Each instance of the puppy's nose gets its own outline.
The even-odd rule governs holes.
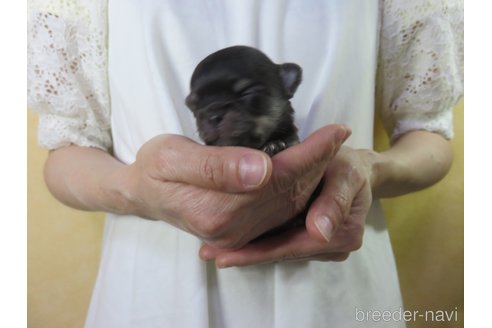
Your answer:
[[[215,114],[210,117],[209,116],[208,122],[213,126],[217,126],[221,123],[223,119],[223,115],[217,114]]]

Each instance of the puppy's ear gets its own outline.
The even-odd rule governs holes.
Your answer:
[[[193,110],[196,109],[197,104],[198,100],[198,95],[194,92],[192,92],[186,97],[185,102],[185,103],[189,109]]]
[[[279,64],[279,69],[280,75],[283,85],[285,92],[289,99],[292,98],[297,88],[300,84],[302,79],[302,70],[300,66],[296,64],[292,63],[285,63],[280,65]]]

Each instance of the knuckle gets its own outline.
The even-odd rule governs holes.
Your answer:
[[[351,233],[346,246],[346,250],[350,252],[358,250],[362,247],[363,243],[363,228],[361,225],[355,224],[351,227]]]
[[[224,179],[225,169],[220,156],[216,154],[208,154],[202,158],[199,165],[199,173],[202,178],[207,182],[214,186],[219,188],[223,185]]]
[[[357,167],[353,166],[351,166],[349,173],[349,178],[355,188],[359,187],[363,184],[366,179],[364,175],[362,173]]]
[[[213,240],[217,238],[221,231],[221,225],[217,224],[218,223],[214,220],[207,219],[205,220],[199,220],[200,223],[196,224],[195,229],[198,235],[202,238],[206,240]]]
[[[367,178],[364,173],[361,169],[358,161],[351,159],[344,159],[339,162],[340,168],[338,174],[342,175],[349,183],[352,187],[357,188],[361,186]]]
[[[189,230],[201,239],[214,246],[222,248],[229,246],[233,246],[240,242],[241,234],[234,234],[235,221],[238,217],[238,206],[235,206],[235,198],[227,197],[217,197],[212,191],[204,194],[192,195],[190,199],[195,199],[195,201],[189,202],[187,206],[183,210],[183,216]]]
[[[343,220],[348,216],[350,208],[350,203],[351,201],[346,192],[340,191],[333,193],[332,198],[333,202],[334,202],[336,214],[340,216],[338,217]]]
[[[201,206],[197,206],[188,210],[188,211],[185,215],[185,219],[188,223],[188,228],[196,235],[200,238],[209,241],[217,240],[222,233],[225,227],[225,224],[221,217],[207,211]]]
[[[349,244],[349,248],[351,251],[355,251],[360,249],[361,248],[363,243],[362,244],[362,239],[361,237],[357,237],[357,238],[352,239],[350,243]]]

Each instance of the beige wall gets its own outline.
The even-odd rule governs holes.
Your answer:
[[[464,101],[460,100],[454,111],[455,116],[454,123],[455,136],[452,142],[454,153],[454,161],[450,171],[446,178],[427,190],[397,198],[382,201],[390,232],[399,272],[401,286],[406,308],[410,310],[443,310],[454,311],[456,306],[458,310],[458,322],[440,323],[433,323],[420,321],[407,327],[463,327],[464,291],[464,219],[464,150],[463,143]],[[387,144],[387,139],[378,122],[376,130],[376,148],[383,149]]]
[[[28,118],[28,327],[53,328],[82,327],[96,274],[101,244],[103,217],[102,213],[86,213],[70,209],[58,203],[47,191],[42,179],[42,166],[48,152],[37,147],[35,131],[36,127],[36,116],[29,111]],[[463,102],[456,109],[456,137],[453,141],[455,161],[449,176],[443,181],[428,190],[412,195],[384,201],[383,205],[386,213],[397,260],[403,293],[407,309],[414,310],[446,310],[463,309]],[[409,323],[409,327],[462,327],[462,313],[458,313],[459,323],[434,325],[427,322]],[[378,124],[376,138],[378,149],[385,148],[387,141]]]
[[[42,167],[47,154],[46,150],[38,148],[36,140],[36,116],[29,111],[28,116],[28,296],[28,327],[53,328],[82,327],[96,274],[101,246],[101,242],[103,223],[103,215],[99,213],[87,213],[71,209],[60,204],[50,195],[45,186],[42,177]]]

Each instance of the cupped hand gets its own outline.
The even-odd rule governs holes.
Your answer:
[[[351,252],[360,248],[362,244],[365,219],[372,203],[371,182],[374,178],[374,173],[372,167],[373,160],[378,154],[368,150],[355,150],[348,147],[343,147],[329,163],[324,172],[323,179],[324,183],[320,194],[312,204],[308,211],[305,227],[294,228],[275,235],[254,241],[237,250],[224,250],[208,245],[201,246],[200,257],[205,260],[215,260],[218,267],[242,266],[271,262],[311,260],[328,261],[342,261],[348,258]]]
[[[301,210],[321,178],[331,158],[350,133],[344,126],[332,125],[321,129],[314,133],[301,144],[292,147],[279,154],[272,159],[262,152],[257,150],[239,147],[219,147],[203,146],[183,136],[171,135],[161,135],[152,139],[141,147],[133,164],[124,167],[110,177],[127,201],[126,213],[154,220],[162,220],[195,235],[208,244],[218,248],[238,248],[273,228],[281,225]]]

